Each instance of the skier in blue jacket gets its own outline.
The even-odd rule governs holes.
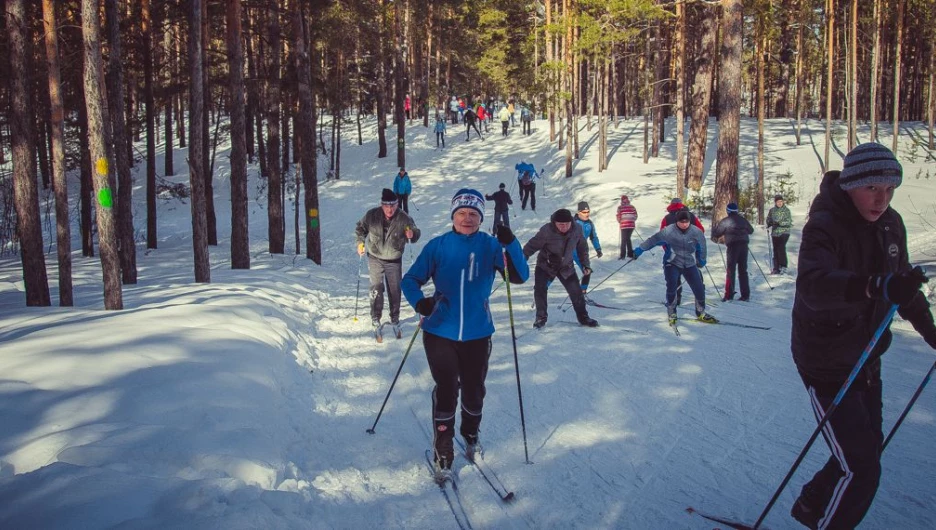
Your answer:
[[[481,420],[487,370],[494,326],[489,306],[489,298],[496,272],[507,273],[511,283],[523,283],[528,279],[529,269],[520,244],[507,226],[499,225],[496,238],[480,230],[486,201],[482,194],[472,189],[461,189],[454,196],[451,203],[452,230],[429,241],[402,280],[402,290],[407,300],[422,317],[423,343],[435,387],[432,393],[433,441],[437,473],[449,474],[454,456],[453,440],[459,390],[461,394],[461,418],[460,431],[471,458],[478,447],[478,431]],[[431,280],[435,291],[429,298],[424,295],[421,287]]]
[[[395,177],[392,189],[399,199],[400,205],[404,212],[408,214],[408,198],[411,193],[412,189],[410,178],[404,167],[401,167],[398,173]]]
[[[582,228],[583,236],[586,241],[591,241],[592,245],[595,249],[598,259],[603,256],[600,243],[594,223],[590,220],[590,209],[587,201],[582,201],[578,203],[578,212],[575,218],[575,222]],[[580,261],[577,251],[573,251],[573,261],[582,270],[581,287],[583,294],[587,291],[589,285],[592,272],[590,268],[586,272],[586,268]]]

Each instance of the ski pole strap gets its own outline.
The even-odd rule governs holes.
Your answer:
[[[875,346],[885,330],[890,324],[898,308],[898,304],[892,304],[887,314],[881,323],[853,369],[845,382],[833,400],[833,406],[837,406],[843,398],[845,394],[863,367]]]

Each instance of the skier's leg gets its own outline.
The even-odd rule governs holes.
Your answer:
[[[372,256],[368,256],[368,266],[370,285],[369,296],[371,304],[371,316],[373,320],[379,320],[382,316],[384,297],[384,270],[382,261]]]
[[[531,210],[536,211],[536,196],[535,191],[536,187],[536,183],[532,182],[528,187],[530,198],[530,202]]]
[[[701,273],[699,268],[695,266],[691,266],[681,270],[682,275],[692,291],[695,298],[695,307],[697,316],[705,313],[705,291]]]
[[[460,433],[468,441],[476,442],[480,423],[482,418],[483,402],[486,393],[485,384],[491,348],[491,340],[489,336],[484,338],[458,343],[458,357],[461,391],[461,418]]]
[[[750,285],[748,273],[748,258],[749,250],[747,242],[742,242],[737,244],[738,248],[738,253],[736,257],[737,261],[738,287],[739,286],[740,297],[745,300],[750,297]]]
[[[402,262],[386,262],[384,267],[390,310],[390,318],[392,323],[398,323],[400,311],[401,297]]]
[[[428,332],[423,332],[423,338],[424,348],[431,374],[435,383],[432,393],[433,445],[437,462],[443,461],[442,467],[449,467],[454,457],[453,439],[459,382],[457,342],[443,338]]]
[[[546,319],[548,315],[547,304],[547,291],[549,284],[553,278],[551,275],[540,267],[536,267],[534,273],[534,297],[536,312],[536,319]]]

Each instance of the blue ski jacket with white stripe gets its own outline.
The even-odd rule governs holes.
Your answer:
[[[516,239],[508,245],[503,245],[494,237],[480,230],[471,235],[463,235],[453,231],[434,238],[427,243],[403,278],[401,286],[405,298],[414,308],[424,297],[421,287],[431,279],[435,289],[433,296],[436,302],[433,313],[422,320],[422,327],[425,332],[456,341],[467,341],[487,337],[493,334],[494,327],[489,305],[489,299],[496,271],[503,273],[505,262],[502,250],[506,252],[510,283],[523,283],[529,278],[529,269],[520,244]]]

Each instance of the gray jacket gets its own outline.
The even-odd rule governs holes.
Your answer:
[[[639,247],[645,251],[659,245],[665,245],[664,263],[673,265],[682,268],[705,265],[707,253],[704,232],[697,227],[691,224],[685,232],[681,231],[676,224],[672,224],[646,239]]]
[[[745,243],[749,242],[749,235],[753,234],[754,230],[751,224],[742,216],[738,213],[730,213],[720,221],[712,231],[712,240],[717,242],[717,239],[724,236],[725,245],[730,245],[741,242]]]
[[[526,259],[538,252],[536,267],[544,270],[554,277],[559,276],[565,278],[575,273],[573,262],[573,251],[577,251],[582,267],[590,267],[587,244],[580,225],[573,222],[570,229],[563,235],[552,221],[541,227],[535,236],[529,240],[522,249]]]
[[[358,243],[364,242],[367,254],[381,260],[390,261],[401,260],[405,245],[407,241],[405,233],[408,226],[413,232],[413,237],[410,242],[417,242],[421,232],[411,217],[400,209],[397,210],[384,230],[384,215],[381,207],[370,209],[357,224],[355,229],[356,237]]]

